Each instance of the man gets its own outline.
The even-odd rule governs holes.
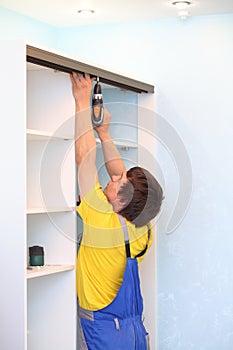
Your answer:
[[[140,285],[138,273],[138,263],[142,260],[147,249],[152,244],[151,226],[150,222],[159,212],[163,196],[163,192],[158,182],[148,171],[139,167],[135,167],[127,171],[123,161],[109,134],[109,128],[111,117],[107,110],[104,111],[104,121],[102,125],[95,128],[101,142],[106,167],[111,179],[103,192],[98,180],[96,165],[96,142],[91,120],[90,99],[92,87],[92,80],[88,74],[71,73],[72,90],[76,105],[75,132],[76,139],[75,146],[76,161],[78,166],[78,179],[81,201],[78,211],[83,220],[84,228],[83,236],[77,259],[77,285],[78,299],[80,308],[79,313],[83,342],[80,349],[99,350],[146,350],[146,331],[142,323],[143,304],[140,289]],[[80,335],[78,341],[82,340]]]

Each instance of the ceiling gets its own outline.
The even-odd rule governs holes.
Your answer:
[[[109,23],[139,20],[149,20],[156,19],[177,17],[177,11],[171,3],[175,0],[49,0],[0,0],[0,5],[8,9],[18,12],[22,14],[47,23],[51,25],[62,27],[65,26],[71,26],[93,24]],[[233,13],[233,0],[189,0],[193,3],[187,8],[191,16]],[[96,12],[88,16],[84,16],[77,13],[80,8],[91,8]]]

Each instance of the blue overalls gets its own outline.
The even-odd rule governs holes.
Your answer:
[[[147,333],[142,322],[143,302],[141,294],[137,258],[130,258],[130,248],[127,227],[123,218],[119,216],[124,232],[127,261],[122,284],[114,300],[106,307],[97,311],[91,311],[80,309],[79,315],[86,344],[80,349],[97,350],[147,350],[147,344],[146,337]],[[141,256],[147,251],[147,244],[145,248],[137,257]],[[150,237],[150,230],[148,225],[148,242]]]

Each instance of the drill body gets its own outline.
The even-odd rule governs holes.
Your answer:
[[[103,120],[104,111],[103,102],[103,98],[102,93],[101,86],[98,81],[97,81],[94,87],[94,89],[92,99],[92,122],[94,126],[99,126],[102,124]]]

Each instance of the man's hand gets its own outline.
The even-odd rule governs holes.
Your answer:
[[[90,75],[85,73],[85,77],[84,75],[79,73],[74,72],[70,74],[70,78],[72,83],[72,92],[75,100],[76,106],[76,112],[78,112],[85,109],[90,108],[90,99],[92,88],[92,82],[95,78],[90,79]]]
[[[95,129],[101,141],[103,142],[109,139],[110,139],[109,130],[111,119],[112,118],[111,115],[105,107],[104,108],[104,114],[103,123],[99,126],[95,127]]]
[[[100,139],[104,156],[105,164],[107,170],[110,177],[114,175],[122,175],[126,170],[124,163],[118,151],[111,138],[109,131],[110,123],[111,119],[111,115],[105,107],[104,110],[104,115],[103,122],[100,126],[96,127],[95,128],[96,131]]]

